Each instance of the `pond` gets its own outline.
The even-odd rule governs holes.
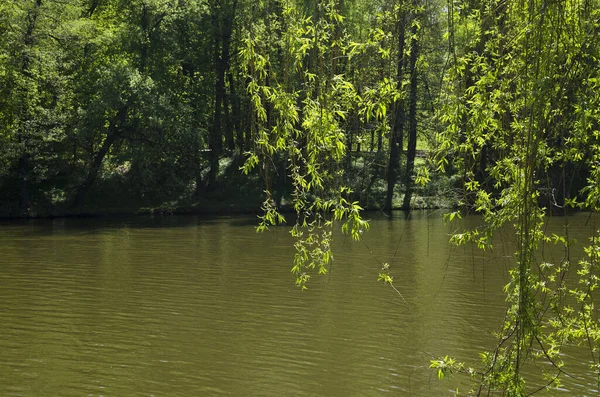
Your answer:
[[[469,380],[457,375],[440,381],[428,366],[430,359],[448,355],[477,366],[479,352],[492,349],[497,341],[492,333],[500,327],[506,305],[502,289],[508,280],[507,271],[512,266],[510,232],[501,234],[498,249],[486,254],[470,247],[452,248],[447,242],[456,225],[444,225],[441,212],[413,212],[408,219],[399,211],[390,218],[370,212],[371,228],[358,243],[336,232],[334,239],[334,262],[328,274],[311,279],[305,292],[296,287],[291,269],[293,246],[288,227],[276,227],[263,234],[255,233],[255,216],[207,217],[186,216],[107,219],[60,219],[0,223],[0,396],[289,396],[439,396],[468,391]],[[578,378],[565,381],[565,388],[545,395],[565,396],[597,393],[593,376],[587,373],[589,357],[576,350],[572,358]],[[587,214],[570,217],[571,233],[585,243]],[[376,279],[383,262],[389,263],[399,294]],[[549,223],[559,231],[565,219],[558,218]],[[475,224],[478,218],[462,221]]]

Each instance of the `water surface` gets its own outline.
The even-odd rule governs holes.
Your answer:
[[[496,250],[485,255],[473,248],[450,248],[448,239],[455,226],[444,225],[440,212],[414,212],[408,220],[399,212],[392,219],[372,213],[371,229],[360,243],[336,233],[333,264],[328,275],[312,279],[305,293],[294,286],[294,277],[289,271],[294,251],[287,227],[278,227],[265,234],[255,234],[255,218],[242,216],[211,218],[190,216],[94,220],[61,219],[0,224],[0,396],[380,396],[387,395],[418,396],[451,395],[456,387],[465,392],[470,382],[458,376],[439,382],[428,361],[447,354],[477,365],[479,352],[495,347],[493,331],[499,329],[505,308],[502,287],[507,283],[512,251],[509,233],[504,233]],[[562,390],[546,394],[559,396],[592,394],[593,377],[585,375],[589,358],[572,353],[582,375]],[[398,293],[376,280],[382,262],[390,262]],[[587,230],[585,214],[568,219],[574,225],[573,234]],[[558,220],[553,225],[559,232],[563,221]]]

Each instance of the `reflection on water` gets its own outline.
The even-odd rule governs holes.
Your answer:
[[[498,240],[497,249],[486,255],[469,247],[452,249],[446,242],[454,226],[443,225],[441,214],[421,212],[406,220],[399,212],[392,220],[373,213],[372,227],[361,243],[336,234],[333,267],[328,275],[312,279],[306,292],[296,289],[291,272],[292,241],[287,228],[280,227],[262,235],[255,234],[253,217],[198,218],[194,217],[137,218],[113,220],[62,220],[0,224],[0,395],[5,396],[292,396],[379,396],[390,392],[413,396],[449,395],[457,387],[466,392],[469,380],[458,378],[439,381],[428,367],[429,360],[445,354],[476,364],[478,352],[491,349],[496,342],[491,332],[499,328],[505,307],[503,292],[513,249],[508,232]],[[376,279],[382,262],[390,262],[397,287],[406,301]],[[556,396],[586,394],[593,379],[579,378]],[[584,214],[569,219],[574,235],[586,229]],[[587,357],[572,356],[582,374],[586,371]],[[561,219],[551,226],[560,231]]]

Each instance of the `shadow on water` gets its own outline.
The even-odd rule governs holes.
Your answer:
[[[139,229],[184,228],[194,227],[200,225],[211,225],[225,223],[233,227],[257,226],[258,221],[256,216],[248,215],[198,215],[176,214],[174,215],[139,215],[92,218],[92,217],[77,218],[27,219],[4,220],[0,221],[0,228],[11,230],[20,235],[39,236],[55,233],[68,233],[72,232],[89,233],[106,230],[115,230],[123,228]]]

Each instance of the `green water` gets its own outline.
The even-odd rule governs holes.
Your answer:
[[[452,395],[452,389],[467,390],[468,380],[457,376],[440,382],[428,367],[429,359],[448,354],[477,365],[478,353],[496,345],[491,332],[499,328],[505,307],[502,289],[506,282],[512,250],[507,232],[504,247],[485,256],[470,248],[451,249],[447,242],[454,226],[443,225],[441,213],[413,213],[408,221],[400,212],[391,219],[372,213],[371,229],[359,243],[340,235],[335,235],[334,263],[328,275],[313,279],[304,293],[294,286],[294,276],[289,272],[293,251],[289,229],[281,226],[263,234],[255,234],[253,217],[200,218],[191,216],[92,220],[65,219],[0,223],[0,396],[437,396]],[[563,389],[546,395],[563,396],[592,394],[593,377],[586,374],[588,356],[572,356],[581,373]],[[388,286],[376,282],[381,262],[389,262],[401,297]],[[573,232],[586,230],[584,214],[572,218]]]

